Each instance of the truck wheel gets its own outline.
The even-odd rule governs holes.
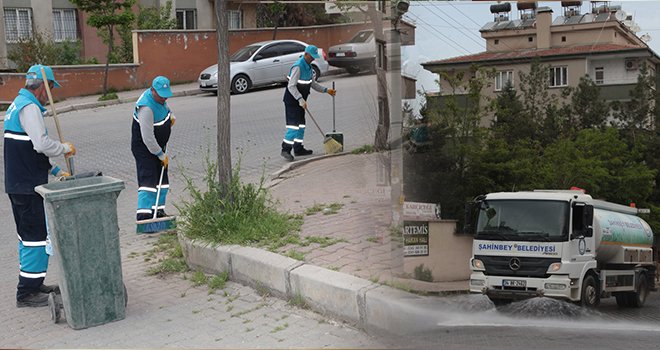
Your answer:
[[[639,308],[643,306],[649,293],[649,286],[648,281],[645,274],[640,274],[636,287],[636,291],[630,294],[630,306]]]
[[[581,295],[581,305],[585,307],[593,308],[599,305],[600,299],[599,290],[598,285],[594,276],[589,273],[583,280]]]

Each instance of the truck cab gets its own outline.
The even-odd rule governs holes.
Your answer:
[[[612,203],[596,200],[581,191],[546,191],[494,193],[479,197],[472,203],[468,222],[474,234],[473,255],[470,261],[470,291],[487,295],[496,305],[509,303],[514,300],[542,296],[577,302],[589,307],[596,307],[602,297],[615,296],[620,306],[641,306],[654,286],[655,265],[652,259],[653,234],[648,224],[638,217],[636,209]]]

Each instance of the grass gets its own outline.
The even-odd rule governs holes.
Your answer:
[[[118,97],[117,93],[113,92],[109,92],[108,94],[102,95],[98,98],[99,101],[116,100],[118,99]]]
[[[190,176],[183,174],[186,185],[186,189],[190,194],[190,200],[176,205],[181,218],[178,228],[187,238],[197,239],[215,244],[236,244],[246,246],[267,247],[272,250],[290,243],[299,241],[299,233],[303,221],[302,216],[295,216],[278,212],[278,203],[272,199],[264,185],[265,179],[263,175],[259,184],[243,184],[239,176],[240,162],[234,167],[232,178],[229,184],[220,184],[217,180],[217,164],[210,161],[210,157],[207,152],[206,161],[206,173],[204,177],[205,188],[198,187]]]
[[[300,294],[296,294],[294,297],[290,298],[288,302],[290,305],[305,309],[308,309],[309,307],[305,301],[303,296]]]
[[[343,208],[344,204],[335,202],[330,204],[316,203],[311,207],[307,208],[305,211],[305,215],[308,216],[314,215],[321,212],[325,215],[330,215],[337,214],[340,209]]]
[[[224,289],[226,285],[226,283],[228,279],[228,274],[225,270],[219,274],[213,277],[208,281],[209,293],[212,293],[219,289]]]
[[[364,154],[373,153],[375,150],[373,145],[364,145],[351,151],[351,154]]]
[[[290,325],[287,323],[283,323],[285,324],[275,327],[271,332],[272,333],[274,333],[285,330]]]
[[[169,233],[165,232],[160,236],[152,249],[145,253],[146,256],[145,261],[150,261],[156,258],[156,266],[152,267],[147,270],[147,275],[165,275],[169,274],[187,272],[189,269],[184,259],[182,249],[177,238],[176,233]]]
[[[373,243],[377,243],[379,242],[379,238],[375,236],[371,236],[366,239],[366,241]]]
[[[346,239],[340,238],[323,237],[317,236],[308,236],[303,238],[303,243],[300,245],[305,246],[307,246],[312,243],[320,244],[318,245],[322,248],[323,248],[339,243],[345,242],[349,242]]]
[[[305,253],[294,250],[288,250],[284,255],[291,258],[296,259],[294,260],[304,261],[305,255]]]

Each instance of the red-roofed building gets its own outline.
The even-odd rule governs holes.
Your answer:
[[[482,37],[486,40],[486,51],[474,54],[423,63],[424,68],[434,73],[440,73],[441,95],[456,94],[465,94],[464,90],[452,90],[447,79],[443,79],[443,73],[455,78],[462,72],[464,81],[471,79],[470,69],[473,65],[494,70],[494,77],[487,78],[488,84],[482,92],[484,98],[493,97],[509,82],[516,88],[521,72],[528,73],[532,61],[539,60],[541,64],[549,66],[548,83],[550,93],[560,96],[563,88],[577,85],[581,77],[588,75],[596,84],[601,86],[601,96],[606,100],[625,100],[629,98],[629,92],[636,83],[642,64],[646,63],[650,74],[656,76],[656,67],[660,62],[660,58],[631,29],[631,19],[617,6],[609,6],[605,1],[603,6],[593,6],[591,13],[580,14],[580,1],[567,2],[562,15],[552,20],[552,8],[524,5],[532,11],[521,11],[521,19],[509,20],[507,4],[498,4],[493,12],[496,18],[479,29]]]

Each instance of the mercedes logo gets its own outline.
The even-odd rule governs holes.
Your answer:
[[[509,262],[509,266],[511,270],[515,271],[519,269],[521,267],[521,263],[519,259],[517,258],[512,258]]]

